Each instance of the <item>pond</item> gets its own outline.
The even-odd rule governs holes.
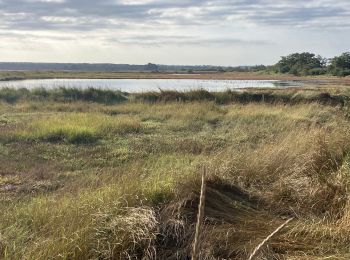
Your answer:
[[[26,80],[4,81],[0,81],[0,88],[8,87],[11,88],[26,88],[30,89],[37,88],[56,88],[60,87],[73,88],[94,88],[118,90],[131,93],[138,92],[169,90],[183,91],[197,89],[205,89],[209,91],[224,91],[230,89],[255,88],[267,88],[290,87],[303,87],[306,83],[302,81],[291,81],[269,80],[214,80],[192,79],[41,79],[39,80]],[[309,81],[307,84],[310,85]]]

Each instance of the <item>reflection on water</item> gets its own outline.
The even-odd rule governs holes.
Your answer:
[[[223,91],[229,89],[252,88],[265,88],[288,87],[301,87],[305,85],[305,82],[299,81],[260,80],[213,80],[191,79],[46,79],[42,80],[30,80],[8,81],[0,82],[0,88],[8,87],[13,88],[26,88],[30,89],[35,88],[51,88],[64,87],[69,88],[73,87],[78,88],[87,88],[91,87],[105,89],[120,90],[126,92],[140,92],[166,90],[174,90],[183,91],[202,88],[211,91]]]

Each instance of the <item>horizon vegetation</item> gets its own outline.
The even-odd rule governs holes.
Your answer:
[[[327,58],[308,52],[294,53],[282,57],[276,64],[272,65],[239,66],[233,67],[202,65],[198,66],[164,65],[149,63],[145,65],[111,64],[76,64],[34,63],[23,63],[17,62],[2,63],[0,70],[0,80],[4,81],[26,79],[62,78],[66,77],[81,78],[157,78],[163,73],[178,73],[184,73],[189,76],[196,73],[223,73],[227,72],[236,73],[260,73],[278,76],[278,74],[284,75],[303,76],[324,76],[345,77],[350,76],[350,52],[345,52],[332,58]]]

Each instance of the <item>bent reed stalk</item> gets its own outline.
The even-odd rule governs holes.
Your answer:
[[[263,246],[276,234],[286,225],[291,221],[295,218],[294,217],[289,219],[282,224],[276,229],[260,243],[254,250],[249,257],[248,260],[252,260]]]
[[[198,208],[198,212],[197,219],[195,237],[194,241],[193,246],[192,260],[199,260],[200,249],[199,246],[199,241],[201,233],[201,229],[204,216],[205,199],[206,183],[205,179],[206,177],[206,170],[205,168],[203,169],[201,187],[200,200]]]

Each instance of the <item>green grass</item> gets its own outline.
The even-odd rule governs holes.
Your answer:
[[[349,101],[349,97],[346,92],[348,88],[344,87],[335,88],[331,84],[323,89],[314,87],[307,89],[294,88],[286,89],[252,89],[248,91],[237,91],[229,90],[222,92],[209,92],[203,89],[192,90],[184,92],[176,91],[162,90],[158,92],[130,93],[123,93],[119,91],[107,90],[92,88],[85,89],[60,87],[52,89],[47,89],[39,88],[30,90],[26,89],[20,89],[4,88],[0,89],[0,102],[15,103],[26,101],[51,101],[65,103],[81,101],[86,102],[91,102],[110,105],[128,102],[161,103],[172,102],[204,102],[213,101],[218,104],[225,104],[236,103],[245,104],[253,102],[278,103],[292,104],[316,102],[331,105],[336,105],[345,106]]]
[[[34,120],[28,123],[27,126],[22,129],[17,130],[14,134],[15,137],[26,140],[42,140],[51,142],[64,141],[70,143],[74,143],[78,144],[83,143],[92,143],[105,136],[123,135],[133,133],[137,133],[141,131],[141,127],[140,120],[134,117],[123,116],[121,117],[113,117],[100,114],[76,113],[71,113],[69,114],[58,114]]]
[[[140,102],[133,100],[115,104],[105,104],[104,102],[20,99],[14,103],[2,102],[0,108],[0,259],[155,259],[185,259],[190,256],[198,203],[202,167],[207,169],[208,179],[203,237],[200,243],[202,257],[210,259],[245,259],[258,244],[287,218],[292,216],[296,218],[265,246],[258,256],[263,259],[302,259],[347,258],[350,254],[349,248],[350,204],[350,130],[347,104],[337,104],[310,98],[321,95],[317,90],[303,89],[296,94],[303,97],[294,103],[290,99],[267,102],[253,100],[222,102],[194,93],[188,94],[202,97],[189,100],[175,101]],[[347,95],[348,89],[329,89],[330,96]],[[291,97],[297,93],[293,90],[280,90],[277,95]]]
[[[51,100],[61,102],[70,102],[81,101],[94,102],[108,104],[120,103],[126,101],[127,97],[122,93],[120,91],[104,90],[93,88],[84,89],[59,87],[59,88],[50,89],[50,90],[43,88],[38,88],[30,90],[23,88],[19,89],[7,88],[0,88],[0,101],[4,101],[9,103],[13,103],[17,102],[21,100],[36,100],[40,101],[45,100]]]

